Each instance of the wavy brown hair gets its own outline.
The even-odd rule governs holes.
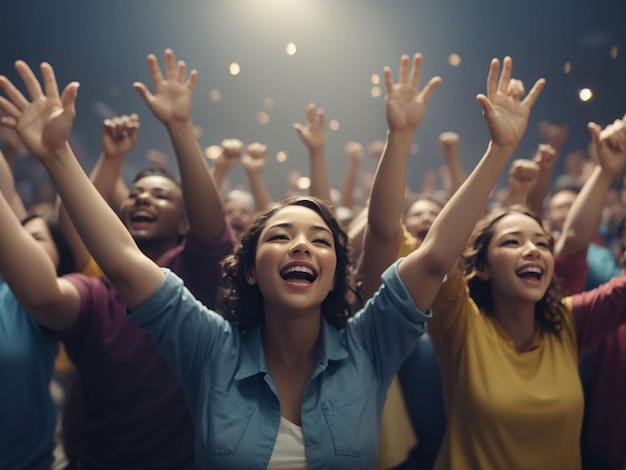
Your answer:
[[[494,311],[492,290],[490,281],[481,280],[478,275],[488,264],[487,258],[488,248],[494,234],[494,228],[498,221],[509,215],[520,214],[530,217],[537,222],[549,239],[550,252],[554,250],[554,239],[544,228],[541,218],[525,206],[521,205],[515,205],[510,207],[493,211],[482,218],[477,224],[468,246],[463,256],[466,277],[470,295],[479,308],[488,315],[493,315]],[[558,281],[554,275],[545,294],[535,305],[535,319],[540,329],[545,332],[551,333],[559,337],[564,324],[565,309],[561,302],[563,295]]]
[[[300,206],[308,208],[319,214],[332,232],[337,260],[334,287],[322,303],[321,309],[322,317],[337,328],[343,328],[362,304],[363,296],[361,286],[357,283],[354,267],[349,256],[349,239],[326,203],[316,198],[303,196],[293,196],[285,199],[257,215],[242,237],[240,242],[232,254],[226,257],[222,263],[223,271],[219,297],[220,311],[227,320],[238,322],[241,329],[252,329],[264,321],[263,296],[257,284],[249,285],[246,279],[255,265],[257,247],[261,233],[272,216],[285,207]]]

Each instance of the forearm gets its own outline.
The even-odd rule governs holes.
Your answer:
[[[544,210],[544,202],[550,191],[552,173],[551,171],[541,170],[535,184],[527,196],[527,201],[526,203],[529,208],[538,215],[542,217]]]
[[[87,264],[91,256],[90,254],[73,224],[60,198],[57,198],[57,204],[58,220],[61,231],[72,252],[74,259],[74,267],[75,271],[80,272]]]
[[[118,192],[120,184],[124,185],[120,182],[124,160],[124,156],[118,157],[111,157],[102,152],[99,157],[94,167],[91,172],[89,177],[95,187],[109,205],[117,212],[120,202]]]
[[[318,198],[324,201],[331,201],[330,188],[328,177],[324,149],[318,150],[310,150],[310,178],[311,182],[310,191],[311,196]]]
[[[222,203],[217,186],[203,155],[194,133],[193,123],[188,120],[184,122],[171,124],[167,126],[179,167],[185,207],[190,226],[190,230],[197,239],[208,243],[220,236],[225,227],[225,221]]]
[[[517,191],[513,188],[509,188],[509,191],[507,199],[507,205],[509,206],[521,204],[522,205],[528,205],[528,193],[521,191]]]
[[[466,175],[461,165],[458,155],[454,154],[446,157],[446,162],[450,175],[451,184],[450,191],[450,195],[454,194],[465,181]]]
[[[605,197],[613,179],[612,175],[605,172],[600,166],[596,166],[591,175],[573,202],[565,220],[561,236],[557,242],[555,249],[557,256],[570,257],[585,249],[597,231],[600,221],[602,209],[604,205]]]
[[[347,208],[353,210],[355,206],[354,196],[359,165],[357,161],[350,161],[347,168],[343,178],[341,191],[342,205]]]
[[[19,220],[25,219],[27,212],[16,190],[12,171],[8,162],[5,158],[5,154],[0,151],[0,191]]]
[[[409,153],[412,140],[413,132],[398,132],[390,131],[387,135],[386,143],[376,171],[371,191],[368,218],[368,230],[372,236],[384,242],[389,241],[397,241],[401,232],[401,220],[405,196],[404,192]]]
[[[272,199],[261,173],[253,171],[248,171],[247,174],[250,187],[250,191],[254,199],[257,211],[262,211],[269,207],[272,203]]]

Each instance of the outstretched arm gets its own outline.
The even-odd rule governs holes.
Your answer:
[[[241,158],[244,146],[242,141],[235,139],[224,139],[219,147],[217,145],[209,147],[210,151],[215,152],[215,157],[213,160],[212,175],[219,191],[223,191],[224,181],[228,171],[236,165]]]
[[[344,147],[344,152],[348,158],[347,167],[343,178],[341,190],[341,204],[345,207],[351,210],[355,210],[355,194],[356,182],[359,168],[363,155],[363,145],[357,142],[348,142]]]
[[[267,146],[256,142],[247,146],[246,151],[242,159],[242,164],[247,174],[250,186],[250,191],[254,198],[257,211],[262,211],[271,205],[272,200],[262,175],[262,170],[267,164]]]
[[[507,205],[521,204],[528,205],[528,195],[537,182],[539,172],[539,168],[536,162],[526,159],[518,159],[514,160],[509,171],[509,180],[508,178],[509,187]]]
[[[310,163],[310,178],[311,182],[310,191],[310,195],[325,201],[331,202],[330,186],[327,171],[325,157],[326,136],[325,121],[325,114],[323,110],[316,108],[315,104],[311,103],[307,106],[306,113],[307,123],[304,125],[297,123],[292,125],[309,151]]]
[[[185,61],[176,61],[172,49],[166,49],[165,54],[165,77],[161,71],[156,57],[152,53],[148,57],[148,63],[155,91],[153,95],[143,83],[135,82],[133,86],[143,98],[155,117],[164,124],[169,134],[176,156],[180,173],[184,204],[192,233],[197,240],[206,244],[213,242],[224,232],[226,222],[219,192],[195,135],[193,123],[191,117],[192,94],[197,78],[197,70],[192,70],[187,77]]]
[[[536,183],[528,195],[528,207],[538,215],[543,216],[544,210],[544,202],[550,190],[554,165],[557,159],[557,152],[550,144],[540,144],[532,161],[538,164],[539,172]]]
[[[483,113],[490,133],[491,139],[486,152],[475,168],[463,184],[444,207],[429,230],[421,246],[405,258],[399,265],[399,274],[410,293],[417,307],[423,311],[430,307],[445,275],[452,267],[463,251],[476,222],[493,187],[523,135],[525,131],[532,106],[546,83],[543,79],[538,80],[525,98],[521,100],[508,94],[508,89],[512,71],[512,59],[506,56],[499,79],[500,63],[496,58],[492,60],[487,80],[487,96],[480,94],[477,99],[483,108]]]
[[[23,220],[26,216],[27,212],[20,197],[15,188],[15,182],[11,168],[2,151],[0,151],[0,192],[9,204],[12,210],[19,220]]]
[[[565,257],[571,257],[585,249],[598,229],[606,194],[612,182],[623,170],[626,163],[626,115],[620,120],[616,120],[602,130],[596,123],[589,123],[588,127],[591,133],[593,145],[597,155],[599,164],[595,167],[571,206],[564,223],[562,234],[557,241],[555,248],[555,254]]]
[[[404,54],[401,59],[398,79],[398,83],[393,83],[390,69],[385,66],[384,73],[387,92],[386,101],[386,113],[389,128],[383,153],[378,165],[371,192],[367,225],[361,264],[359,269],[364,283],[366,297],[370,297],[380,285],[380,276],[386,267],[396,260],[402,236],[401,220],[405,197],[404,192],[407,168],[411,145],[415,131],[423,119],[430,96],[441,81],[440,77],[432,78],[421,91],[418,87],[421,71],[422,54],[415,54],[410,68],[410,58]]]
[[[460,137],[456,132],[448,131],[440,134],[439,137],[439,146],[444,157],[450,178],[450,186],[448,190],[449,195],[453,194],[462,184],[466,177],[465,173],[460,162],[458,151],[460,144]]]
[[[17,61],[15,66],[30,96],[30,101],[5,77],[0,77],[0,87],[8,99],[0,96],[0,106],[9,116],[0,119],[2,125],[15,129],[31,153],[39,159],[47,170],[75,226],[89,251],[131,309],[136,308],[158,287],[164,276],[160,268],[140,251],[126,228],[98,192],[80,166],[71,149],[68,140],[75,115],[75,102],[79,86],[77,82],[70,83],[60,96],[53,68],[45,62],[41,66],[44,87],[43,91],[35,75],[25,62]]]

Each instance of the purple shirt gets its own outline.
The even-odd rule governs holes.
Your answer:
[[[76,366],[84,399],[84,417],[82,425],[80,459],[88,468],[145,469],[194,469],[194,436],[193,425],[182,390],[169,365],[134,322],[125,316],[126,306],[108,279],[72,274],[64,277],[79,290],[81,301],[80,315],[73,327],[62,335],[68,355]],[[226,230],[223,236],[212,245],[203,247],[190,238],[183,247],[177,247],[160,258],[159,262],[165,262],[196,290],[195,294],[213,306],[219,278],[219,260],[232,249],[233,244],[230,231]]]

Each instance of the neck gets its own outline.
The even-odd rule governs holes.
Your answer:
[[[137,245],[144,254],[151,259],[156,262],[158,258],[171,249],[179,245],[174,241],[165,241],[143,240],[136,240]]]
[[[536,327],[535,314],[535,303],[527,303],[521,304],[510,299],[502,299],[498,301],[494,299],[494,316],[500,324],[512,337],[516,351],[521,352],[527,351],[531,344],[534,336]]]
[[[317,359],[318,349],[321,331],[321,321],[319,315],[312,315],[307,317],[286,319],[282,316],[270,315],[266,311],[263,335],[264,352],[268,361],[277,362],[289,367],[299,367],[306,364],[310,364]]]

